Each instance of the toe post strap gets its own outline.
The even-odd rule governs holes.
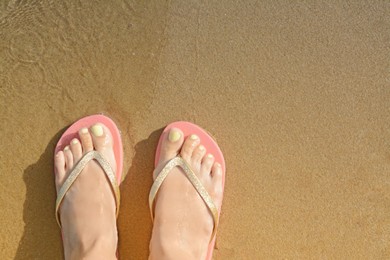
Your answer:
[[[214,238],[217,229],[219,218],[218,210],[211,197],[199,179],[193,171],[188,163],[181,157],[177,156],[169,161],[168,162],[157,176],[152,186],[149,196],[149,204],[152,222],[154,218],[154,201],[159,189],[167,176],[171,171],[175,167],[179,166],[184,172],[189,181],[190,181],[207,206],[211,213],[214,221],[213,231],[210,241]]]
[[[108,179],[114,194],[116,203],[116,215],[117,217],[119,212],[120,198],[120,192],[118,183],[116,179],[115,174],[109,163],[103,156],[100,152],[96,151],[90,151],[83,156],[80,160],[73,168],[70,173],[68,177],[63,184],[58,192],[57,196],[55,212],[56,212],[56,220],[61,229],[61,223],[59,213],[59,209],[62,202],[66,194],[80,174],[84,168],[90,160],[95,160],[101,167],[106,175]]]

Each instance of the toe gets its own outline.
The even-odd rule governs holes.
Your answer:
[[[82,128],[81,130],[80,128],[79,135],[81,141],[82,147],[82,149],[84,154],[88,152],[93,150],[93,147],[92,138],[87,128]]]
[[[200,145],[196,147],[192,155],[192,162],[195,163],[200,164],[206,152],[206,150],[204,146],[202,145]]]
[[[181,150],[181,155],[185,161],[189,162],[192,156],[192,154],[194,150],[197,146],[199,144],[200,140],[198,136],[194,134],[193,134],[186,138],[186,139]]]
[[[209,174],[211,173],[211,169],[213,165],[214,161],[214,156],[211,154],[207,154],[203,159],[201,169],[201,173],[204,174]]]
[[[73,155],[73,160],[74,162],[78,162],[81,159],[82,155],[82,147],[80,141],[76,138],[75,138],[71,141],[70,148],[70,149]]]
[[[183,137],[183,133],[180,129],[176,128],[172,128],[169,132],[165,132],[163,138],[162,136],[163,140],[161,146],[161,151],[160,162],[164,163],[177,156],[183,143],[184,138]]]
[[[212,174],[211,172],[212,178],[212,183],[213,189],[212,187],[214,202],[219,205],[216,206],[220,206],[222,198],[223,190],[223,174],[221,165],[218,163],[214,163],[214,164],[212,168]]]
[[[90,132],[92,133],[92,140],[94,148],[98,151],[102,151],[106,148],[110,148],[113,146],[112,139],[109,129],[104,125],[100,123],[97,123],[90,128]]]
[[[153,176],[154,180],[155,179],[157,175],[169,160],[170,160],[177,156],[182,146],[184,140],[184,136],[182,131],[177,128],[173,128],[163,133],[161,146],[160,149],[160,158],[158,164],[158,165],[154,171]]]
[[[211,175],[212,175],[213,182],[217,184],[218,183],[222,184],[222,178],[223,174],[222,172],[222,168],[220,164],[216,162],[212,167]]]
[[[65,160],[65,167],[66,171],[67,171],[73,167],[73,155],[69,147],[70,146],[66,146],[63,151],[64,152]]]
[[[63,151],[59,151],[55,156],[54,160],[55,168],[55,179],[56,185],[57,191],[63,182],[65,178],[65,172],[66,174],[65,165],[65,157]]]

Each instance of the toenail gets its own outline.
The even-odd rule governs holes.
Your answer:
[[[178,141],[180,139],[181,135],[182,134],[178,131],[174,129],[172,129],[169,133],[168,139],[170,140],[168,141],[174,142]]]
[[[202,145],[200,145],[199,148],[200,151],[204,151],[205,149],[206,148]]]
[[[73,139],[72,142],[72,144],[78,144],[78,140],[77,139]]]
[[[208,154],[207,157],[209,158],[213,158],[213,155],[212,154]]]
[[[103,127],[100,125],[97,124],[91,127],[91,131],[94,135],[98,137],[103,135]]]
[[[67,146],[64,148],[64,152],[65,151],[69,150],[69,146]]]
[[[192,140],[197,140],[199,137],[197,135],[193,134],[190,136],[191,141]]]
[[[221,168],[221,165],[219,163],[215,163],[216,167]]]
[[[88,129],[86,128],[82,128],[80,132],[83,134],[87,134],[88,133]]]

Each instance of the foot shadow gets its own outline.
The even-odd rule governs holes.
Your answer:
[[[21,239],[14,260],[35,259],[43,260],[48,259],[59,259],[63,258],[63,253],[60,230],[57,225],[55,219],[55,203],[56,193],[54,179],[53,156],[55,145],[66,128],[64,128],[55,135],[51,140],[43,153],[37,162],[27,167],[24,171],[23,177],[26,187],[26,196],[23,209],[24,232]]]
[[[60,137],[67,128],[67,126],[54,136],[37,162],[27,167],[24,172],[23,177],[26,187],[26,197],[23,210],[23,218],[25,225],[23,234],[16,253],[15,260],[33,259],[48,260],[64,258],[61,237],[61,233],[55,220],[54,214],[56,193],[54,181],[53,154],[55,146]],[[146,139],[137,143],[135,147],[135,153],[129,173],[121,185],[121,207],[118,221],[119,235],[119,254],[122,259],[147,259],[149,254],[149,243],[151,235],[152,225],[150,217],[148,202],[148,197],[150,188],[153,182],[152,177],[152,173],[154,169],[154,158],[156,145],[163,129],[162,128],[155,131]]]
[[[149,192],[153,182],[152,173],[154,169],[154,162],[155,150],[163,128],[155,131],[146,139],[139,142],[135,145],[135,153],[129,173],[121,185],[121,207],[118,221],[119,235],[119,255],[121,259],[148,259],[149,251],[149,244],[152,228],[152,223],[148,203]]]

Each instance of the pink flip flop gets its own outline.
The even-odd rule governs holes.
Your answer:
[[[74,123],[65,131],[56,145],[54,154],[57,154],[58,151],[63,150],[65,146],[69,145],[73,138],[78,138],[78,132],[80,129],[85,127],[88,128],[97,123],[101,123],[105,125],[110,131],[113,139],[114,148],[114,152],[117,166],[116,173],[117,181],[118,179],[120,184],[123,167],[123,149],[120,132],[115,123],[109,118],[103,115],[91,115],[78,120]]]
[[[116,214],[118,217],[120,198],[119,185],[121,182],[123,166],[123,150],[120,132],[115,123],[108,117],[101,115],[91,115],[83,118],[77,121],[70,126],[61,137],[55,148],[55,155],[59,151],[64,149],[65,146],[69,145],[73,138],[79,138],[78,133],[80,129],[90,127],[97,123],[102,123],[110,130],[113,141],[113,147],[116,163],[116,169],[111,169],[108,162],[105,159],[99,152],[94,150],[87,153],[78,161],[70,172],[68,177],[57,193],[56,210],[56,216],[57,222],[61,228],[61,224],[59,214],[60,205],[66,193],[77,178],[87,163],[91,160],[97,161],[104,171],[113,190],[116,202]]]
[[[189,122],[179,121],[170,124],[164,129],[157,146],[155,158],[155,167],[157,167],[158,162],[160,158],[160,153],[163,137],[167,133],[173,128],[177,128],[181,130],[184,134],[184,138],[185,138],[193,134],[199,136],[202,145],[206,148],[207,152],[213,155],[215,159],[215,162],[219,163],[221,166],[223,174],[223,186],[224,188],[225,180],[226,164],[222,153],[218,145],[214,139],[203,129],[196,125]],[[188,165],[184,162],[172,162],[179,157],[177,157],[168,162],[167,164],[157,177],[154,184],[153,184],[149,198],[149,202],[151,209],[152,219],[153,217],[153,202],[159,187],[168,173],[173,167],[180,166],[183,168],[188,168]],[[215,238],[216,226],[219,223],[214,223],[215,230],[213,234],[212,238],[209,244],[206,260],[211,260],[215,244]],[[221,208],[220,206],[217,210],[218,219],[219,219]],[[209,206],[208,202],[202,197],[205,202],[207,206]],[[191,176],[187,176],[192,183]],[[188,170],[182,169],[186,172]],[[160,181],[158,179],[161,177]]]

